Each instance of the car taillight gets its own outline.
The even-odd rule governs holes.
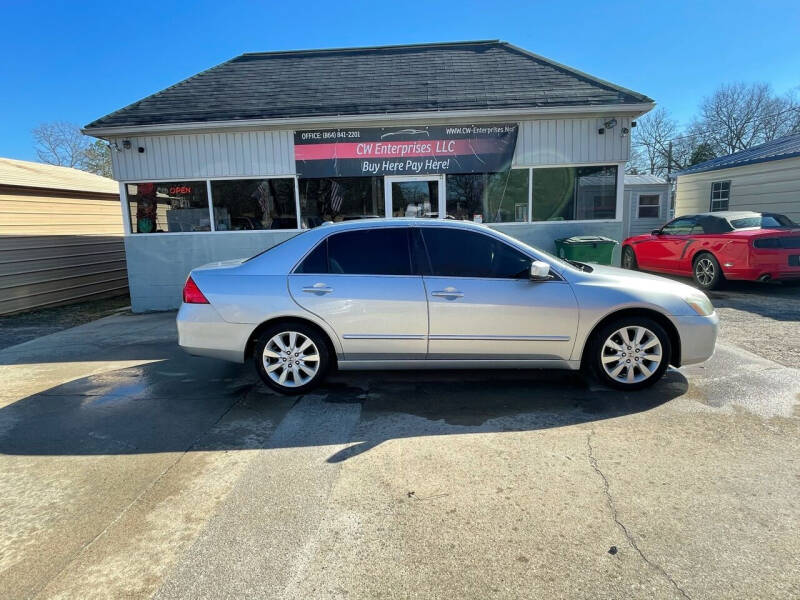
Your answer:
[[[209,304],[209,302],[190,276],[186,281],[183,291],[183,303],[204,304]]]

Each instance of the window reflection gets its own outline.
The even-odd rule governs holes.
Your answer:
[[[515,169],[507,171],[495,173],[448,175],[446,180],[447,196],[446,209],[448,217],[463,220],[468,220],[487,223],[514,222],[524,222],[528,220],[528,169]]]
[[[211,231],[206,181],[180,181],[178,182],[155,182],[127,184],[127,194],[131,212],[132,233],[190,232],[195,231]]]
[[[385,208],[382,177],[355,177],[351,178],[320,178],[299,180],[301,216],[302,228],[316,227],[326,221],[336,222],[355,219],[385,217]]]
[[[280,229],[297,229],[294,178],[273,179],[220,180],[211,182],[215,224],[216,231]]]
[[[616,190],[617,166],[540,168],[533,169],[533,221],[544,221],[614,219],[616,215]]]

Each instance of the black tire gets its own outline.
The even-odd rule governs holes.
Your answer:
[[[694,259],[692,265],[692,277],[697,286],[704,290],[713,290],[718,288],[722,285],[724,278],[720,265],[716,258],[711,253],[705,252],[700,252]]]
[[[634,250],[629,246],[624,246],[622,252],[622,258],[621,262],[622,268],[632,270],[638,270],[638,263]]]
[[[594,332],[586,347],[583,365],[585,370],[599,382],[605,385],[616,389],[633,391],[649,387],[661,379],[669,364],[672,350],[669,336],[661,324],[647,317],[631,316],[615,319],[603,325]],[[618,332],[624,328],[632,342],[637,332],[636,328],[644,328],[647,333],[641,338],[639,348],[634,344],[628,347],[622,338],[616,337]],[[655,346],[648,351],[643,347],[656,337],[660,348],[660,360],[656,367],[653,360],[646,358],[655,356]],[[606,342],[609,338],[621,347],[621,352],[606,347]],[[621,368],[616,378],[606,371],[605,364],[611,372],[617,371],[617,367]],[[628,372],[633,373],[633,381],[628,382]],[[650,375],[645,375],[645,370],[649,371]],[[617,360],[608,361],[609,357]]]
[[[331,359],[326,338],[316,328],[300,322],[288,321],[274,324],[262,330],[254,347],[253,358],[255,368],[264,383],[273,390],[286,395],[297,395],[309,392],[321,383],[330,367]],[[316,369],[312,376],[308,372],[316,361]],[[300,351],[306,340],[310,340],[310,344]],[[278,380],[285,372],[283,384]],[[295,347],[290,346],[291,340],[295,340]],[[282,351],[275,340],[280,340]]]

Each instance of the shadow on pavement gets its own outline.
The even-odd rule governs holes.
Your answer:
[[[589,386],[575,373],[542,371],[356,372],[334,374],[313,396],[330,414],[358,402],[362,423],[386,415],[415,416],[394,427],[364,427],[362,433],[331,430],[322,435],[295,435],[288,443],[269,438],[264,422],[277,423],[301,400],[275,395],[258,381],[251,366],[191,357],[172,347],[163,346],[157,354],[164,360],[74,380],[18,400],[0,409],[0,452],[9,455],[104,455],[288,447],[328,444],[355,444],[329,458],[329,462],[339,462],[377,446],[388,439],[452,433],[535,430],[600,420],[652,409],[685,393],[689,385],[682,374],[672,369],[654,388],[630,394]],[[149,357],[156,350],[147,344],[142,348]],[[313,426],[325,428],[324,416]],[[130,349],[123,355],[137,355]],[[367,440],[358,437],[368,431]]]

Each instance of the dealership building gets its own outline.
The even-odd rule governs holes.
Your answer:
[[[654,107],[650,98],[500,41],[468,42],[244,54],[88,124],[83,131],[111,143],[114,176],[120,185],[129,284],[134,312],[177,308],[188,270],[205,263],[255,254],[309,228],[350,219],[384,217],[451,218],[478,222],[551,252],[556,239],[585,234],[601,235],[620,240],[623,234],[623,176],[635,119]]]

